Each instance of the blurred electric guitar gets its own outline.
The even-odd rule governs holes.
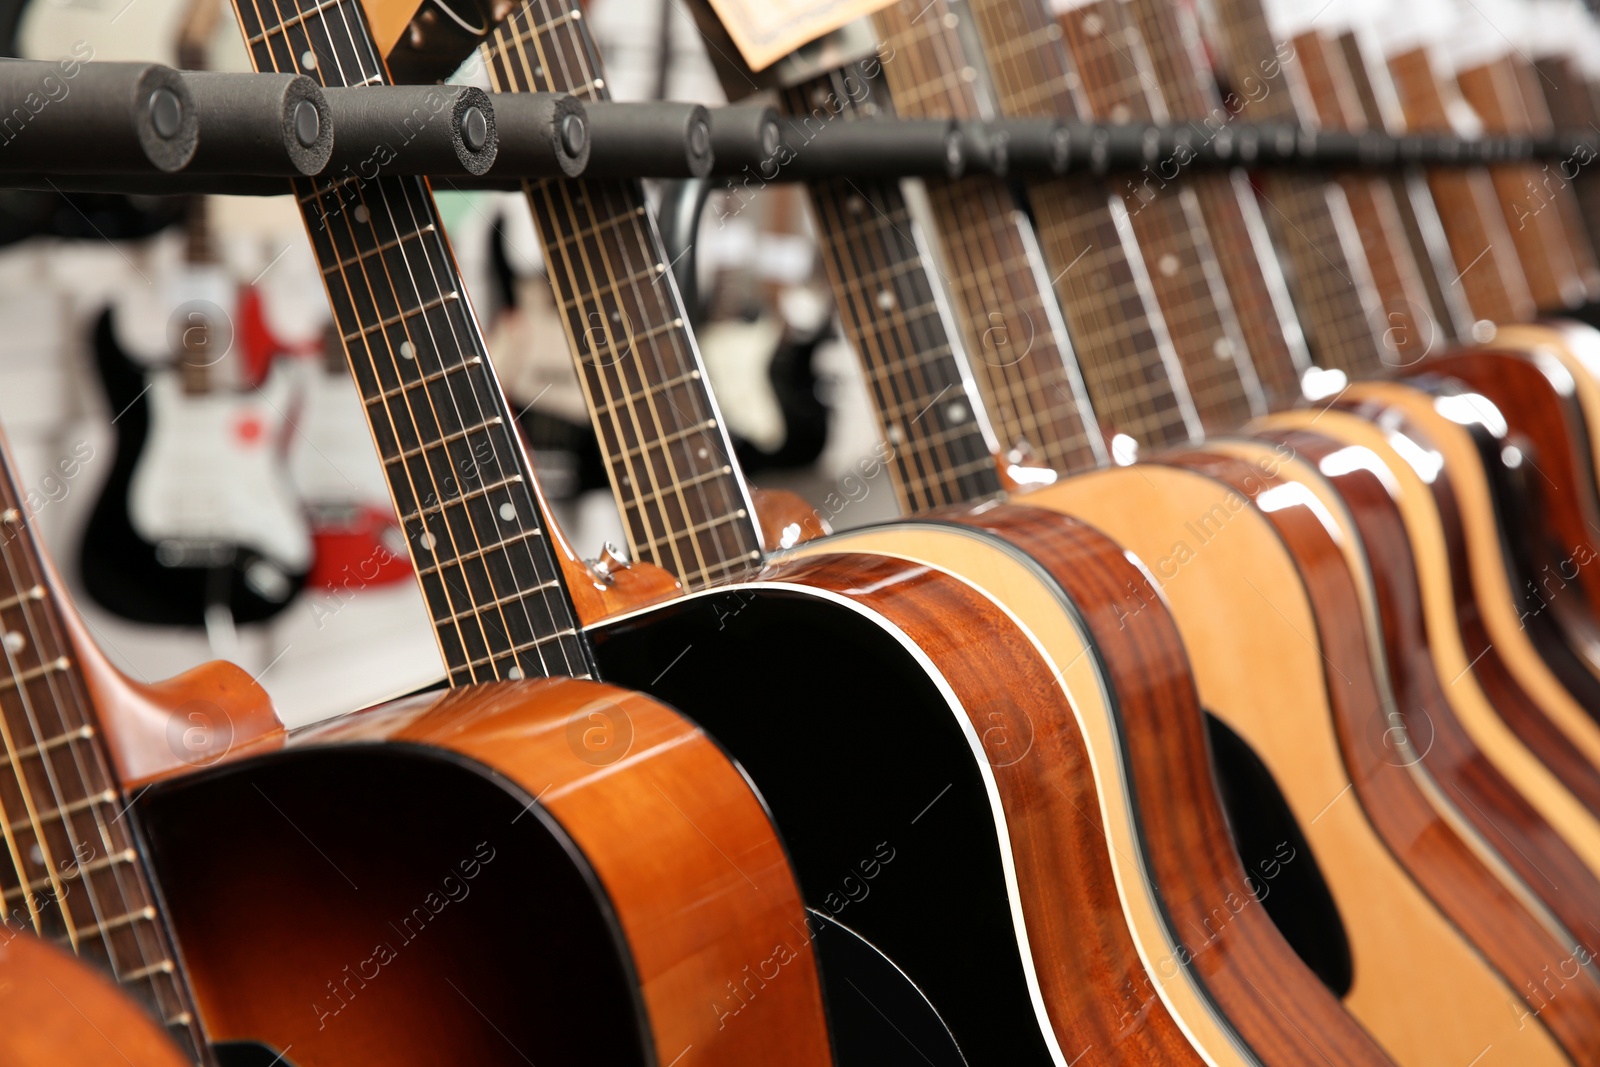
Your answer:
[[[93,335],[94,363],[115,422],[116,459],[84,534],[81,563],[85,588],[104,608],[134,621],[188,627],[217,622],[220,613],[237,623],[261,622],[280,612],[304,585],[312,562],[312,541],[303,510],[288,477],[284,456],[295,391],[289,367],[275,363],[256,389],[232,353],[234,328],[224,308],[236,306],[231,283],[211,261],[204,230],[204,203],[192,204],[187,261],[172,287],[181,299],[169,330],[178,359],[170,365],[148,368],[130,356],[117,336],[115,311],[107,309],[97,321]]]

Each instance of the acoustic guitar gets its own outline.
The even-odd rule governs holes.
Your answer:
[[[1089,1050],[1117,1046],[1150,1061],[1192,1060],[1198,1044],[1214,1059],[1240,1063],[1248,1047],[1208,999],[1214,995],[1239,1005],[1252,1041],[1310,1052],[1307,1033],[1345,1062],[1381,1062],[1381,1054],[1317,986],[1258,908],[1225,918],[1199,908],[1204,900],[1244,901],[1250,878],[1220,832],[1226,823],[1203,759],[1203,728],[1165,617],[1152,612],[1126,633],[1116,624],[1119,587],[1096,576],[1143,581],[1115,546],[1085,530],[1051,548],[1054,569],[1075,576],[1082,613],[977,531],[920,531],[969,546],[1035,589],[1035,610],[1052,612],[1049,648],[978,591],[925,565],[828,549],[747,575],[763,544],[748,491],[734,465],[641,192],[633,183],[551,182],[531,186],[535,214],[613,477],[638,553],[670,565],[694,591],[667,605],[625,614],[587,629],[605,669],[631,675],[697,712],[752,772],[789,834],[804,880],[815,871],[817,900],[883,949],[928,993],[968,1057],[1065,1063]],[[949,895],[951,872],[989,877],[971,858],[991,854],[981,838],[964,836],[967,851],[935,846],[922,829],[937,815],[940,835],[967,834],[976,813],[953,806],[965,776],[942,719],[982,745],[977,771],[992,787],[1014,926],[1027,934],[1019,983],[991,940],[968,940],[975,926],[950,920],[994,891]],[[541,3],[497,28],[486,58],[498,85],[602,93],[605,82],[575,8]],[[826,876],[850,855],[839,828],[895,818],[884,796],[926,791],[932,806],[908,814],[916,835],[899,854],[922,857],[923,886],[876,886],[869,901],[841,895]],[[709,670],[783,691],[782,667],[756,651],[775,640],[806,664],[846,659],[874,667],[831,689],[825,711],[810,701],[763,723],[710,704],[700,677]],[[1143,887],[1133,811],[1115,799],[1108,830],[1081,814],[1124,795],[1117,782],[1134,772],[1183,818],[1162,819],[1157,880],[1173,913]],[[911,767],[864,752],[859,765],[829,745],[818,714],[835,723],[869,722],[917,747]],[[1307,990],[1276,1014],[1232,961],[1246,956]],[[1195,946],[1174,939],[1164,914],[1182,915],[1232,947],[1192,965]],[[1110,690],[1129,719],[1171,720],[1165,729],[1129,729],[1139,759],[1123,769]],[[953,938],[990,961],[977,984],[947,966]],[[1135,633],[1145,651],[1111,671],[1088,655],[1089,647],[1124,648]],[[918,935],[917,923],[945,900],[962,902],[940,920],[947,933],[936,947]],[[798,769],[825,763],[835,770],[821,792]],[[825,516],[788,514],[788,538]],[[1194,743],[1176,752],[1152,741],[1181,732]],[[1004,912],[972,915],[994,932],[1006,928]],[[1158,688],[1147,684],[1156,648],[1163,664]],[[742,575],[738,586],[705,588],[719,578]],[[1083,727],[1062,689],[1080,697]],[[941,703],[911,668],[935,680]],[[1269,851],[1262,861],[1273,877],[1282,872]],[[877,634],[897,631],[900,652]]]
[[[878,278],[898,278],[904,261],[917,262],[917,250],[908,237],[897,245],[895,239],[880,232],[856,245],[846,245],[846,253],[835,253],[835,277],[846,277],[846,282],[840,283],[840,297],[846,309],[846,321],[869,365],[869,378],[883,382],[882,392],[892,397],[882,404],[888,424],[886,431],[891,440],[897,440],[896,435],[916,435],[918,429],[906,426],[907,421],[922,422],[923,414],[938,413],[944,407],[947,414],[954,412],[956,424],[971,416],[963,397],[942,401],[942,394],[953,392],[949,382],[959,380],[948,376],[942,378],[928,369],[928,363],[937,362],[942,349],[947,356],[947,342],[942,338],[932,338],[937,319],[930,312],[931,302],[906,301],[897,287],[885,282],[878,282]],[[825,235],[831,228],[838,234],[851,234],[851,227],[861,227],[856,218],[887,218],[891,225],[879,229],[890,230],[901,216],[882,203],[859,205],[851,212],[850,193],[831,203],[819,198],[819,215]],[[955,473],[944,482],[932,482],[918,469],[922,481],[906,478],[909,494],[920,494],[924,489],[935,500],[941,492],[948,499],[959,499],[963,489],[957,479],[971,474],[960,466],[947,462],[946,469]],[[897,378],[891,373],[875,372],[875,362],[884,358],[876,354],[891,354],[903,362],[906,353],[925,354],[923,365]],[[915,11],[906,11],[906,21],[931,27],[950,26],[951,18],[915,19]],[[892,61],[882,64],[892,77],[894,70],[927,70],[926,62],[911,61],[896,68]],[[934,424],[930,434],[944,435],[944,442],[934,437],[934,446],[949,445],[950,423]],[[981,453],[982,441],[969,438],[963,444],[965,451],[950,450],[958,456]],[[1380,1014],[1392,1000],[1387,994],[1365,1002],[1372,1011]],[[1059,490],[1042,490],[1026,498],[1029,503],[1067,490],[1065,485]],[[890,36],[896,58],[901,58],[903,41]],[[938,451],[930,450],[930,469],[938,469]],[[864,285],[849,277],[851,267],[866,278]],[[976,213],[969,211],[961,215],[969,229],[977,229],[970,223]],[[851,182],[854,198],[861,199],[862,189],[860,182]],[[886,106],[882,97],[875,93],[871,102],[879,110]],[[960,83],[959,70],[950,70],[948,77],[951,83]],[[928,86],[922,85],[916,99],[928,99]],[[920,388],[924,382],[942,383],[942,389]],[[1333,766],[1338,769],[1338,747],[1332,745]],[[902,326],[893,321],[903,316],[913,326]],[[1096,264],[1088,277],[1098,277],[1100,264]],[[1104,254],[1105,245],[1095,245],[1093,253]],[[1317,808],[1306,808],[1306,817],[1317,815]],[[1389,1025],[1406,1025],[1396,1019],[1389,1019]],[[994,254],[990,253],[985,262],[994,265]],[[940,42],[948,55],[951,43]],[[1314,660],[1310,666],[1315,677],[1318,668]],[[1298,693],[1305,693],[1302,685],[1293,689]],[[1383,855],[1380,847],[1369,854]],[[876,248],[870,242],[873,237],[880,247]],[[889,314],[875,314],[874,305],[879,311]],[[892,253],[885,256],[885,245]],[[886,318],[888,325],[879,325]],[[902,259],[893,258],[896,252]]]
[[[0,1058],[13,1067],[79,1067],[121,1060],[135,1067],[184,1067],[186,1061],[162,1029],[111,983],[68,954],[33,936],[8,929],[0,949]]]

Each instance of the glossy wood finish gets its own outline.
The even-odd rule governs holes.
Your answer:
[[[1600,559],[1600,505],[1588,431],[1575,377],[1556,354],[1537,348],[1527,353],[1498,348],[1451,353],[1429,360],[1419,371],[1445,375],[1487,398],[1506,424],[1507,441],[1516,453],[1502,452],[1503,478],[1513,482],[1532,514],[1518,506],[1507,528],[1522,617],[1540,616],[1557,631],[1555,641],[1540,644],[1563,686],[1585,707],[1600,710],[1600,627],[1595,623],[1600,607],[1600,568],[1585,566]]]
[[[1377,655],[1394,696],[1378,729],[1364,737],[1368,750],[1379,749],[1388,763],[1429,777],[1454,803],[1451,810],[1470,826],[1461,835],[1469,844],[1486,843],[1558,922],[1584,945],[1594,944],[1589,924],[1600,909],[1600,878],[1502,768],[1505,749],[1495,742],[1510,737],[1467,669],[1444,675],[1444,666],[1466,661],[1461,652],[1445,653],[1461,641],[1453,617],[1440,630],[1438,618],[1430,618],[1401,511],[1390,495],[1390,479],[1375,455],[1309,431],[1262,432],[1259,443],[1223,440],[1212,445],[1260,465],[1274,461],[1279,475],[1305,486],[1325,507],[1325,521],[1335,524],[1364,600],[1369,634],[1382,645]],[[1499,731],[1480,749],[1472,721],[1486,718]],[[1540,790],[1555,781],[1524,749],[1524,763],[1538,768],[1544,777],[1527,780],[1529,789]]]
[[[1296,568],[1270,524],[1225,487],[1191,472],[1150,466],[1087,474],[1030,495],[1029,502],[1081,516],[1151,563],[1190,651],[1202,702],[1250,744],[1269,767],[1317,858],[1349,936],[1355,980],[1344,1003],[1400,1064],[1467,1061],[1493,1046],[1484,1062],[1564,1062],[1565,1058],[1546,1030],[1520,1026],[1503,1004],[1515,994],[1431,903],[1386,847],[1357,798],[1345,796],[1353,787],[1341,748],[1329,688],[1345,680],[1326,675],[1317,619]],[[1284,699],[1301,703],[1290,714]]]
[[[1477,564],[1469,547],[1453,482],[1440,478],[1431,458],[1432,442],[1398,413],[1377,425],[1358,415],[1336,410],[1281,412],[1260,423],[1262,433],[1313,432],[1341,443],[1342,457],[1334,465],[1362,465],[1373,471],[1400,512],[1417,567],[1430,654],[1453,707],[1479,749],[1580,855],[1592,873],[1600,874],[1600,825],[1593,813],[1583,762],[1545,718],[1543,709],[1517,682],[1517,665],[1538,657],[1525,640],[1503,642],[1489,630],[1492,611],[1480,605],[1473,578]],[[1422,474],[1409,464],[1407,457],[1422,462]],[[1566,783],[1576,778],[1576,790]]]
[[[1444,464],[1428,486],[1437,500],[1452,494],[1465,550],[1463,576],[1470,576],[1487,633],[1515,679],[1543,714],[1519,723],[1519,733],[1540,745],[1540,755],[1594,811],[1600,811],[1600,727],[1563,683],[1563,676],[1577,677],[1577,671],[1552,671],[1549,660],[1571,652],[1564,647],[1548,613],[1520,612],[1512,570],[1501,532],[1517,522],[1503,486],[1497,487],[1488,476],[1497,451],[1505,442],[1495,442],[1489,427],[1479,424],[1482,415],[1468,403],[1450,409],[1448,416],[1436,407],[1434,397],[1404,385],[1362,383],[1350,388],[1338,406],[1372,420],[1402,421],[1423,436]]]
[[[1242,869],[1217,798],[1203,720],[1177,631],[1147,576],[1115,543],[1085,525],[1027,506],[998,506],[974,512],[944,511],[927,522],[901,523],[848,532],[830,540],[841,546],[948,568],[1003,602],[1050,655],[1061,685],[1072,696],[1101,796],[1101,815],[1129,921],[1148,961],[1143,983],[1122,990],[1123,1007],[1133,1017],[1151,1009],[1159,996],[1216,1059],[1218,1027],[1235,1031],[1261,1063],[1298,1063],[1322,1050],[1339,1060],[1369,1061],[1382,1055],[1290,948],[1251,893],[1251,876],[1259,883],[1264,873]]]
[[[423,695],[315,726],[156,789],[141,800],[197,993],[216,1039],[271,1036],[302,1065],[360,1062],[588,1062],[624,1051],[665,1064],[686,1051],[721,1062],[829,1063],[820,991],[797,887],[761,802],[717,745],[682,717],[646,697],[586,681],[543,680]],[[637,991],[591,979],[585,955],[637,981]],[[557,923],[537,906],[553,897],[571,906]],[[251,997],[234,996],[245,976],[268,977]],[[328,823],[323,805],[339,797],[341,821]],[[438,932],[405,925],[416,910],[424,928],[440,915]],[[431,783],[437,794],[405,788],[407,780]],[[595,944],[595,931],[609,931],[611,944]],[[750,979],[742,999],[730,990]]]
[[[10,1067],[53,1067],[124,1062],[129,1067],[184,1067],[188,1062],[157,1025],[110,982],[64,952],[31,935],[8,931],[0,950],[0,1059]]]
[[[1524,1000],[1524,1011],[1541,1019],[1571,1058],[1580,1062],[1600,1041],[1600,968],[1586,966],[1589,954],[1574,933],[1589,934],[1586,920],[1567,928],[1542,907],[1529,905],[1530,888],[1517,876],[1506,877],[1491,849],[1505,840],[1502,834],[1492,841],[1462,827],[1454,809],[1460,797],[1448,798],[1451,811],[1443,815],[1428,794],[1438,787],[1412,769],[1418,761],[1386,744],[1399,704],[1384,698],[1368,643],[1360,598],[1346,555],[1335,539],[1342,531],[1325,518],[1315,497],[1300,496],[1294,503],[1284,503],[1301,486],[1277,475],[1288,455],[1261,447],[1253,463],[1237,457],[1195,452],[1164,457],[1161,461],[1214,478],[1262,510],[1294,558],[1319,624],[1315,639],[1332,673],[1329,694],[1344,760],[1356,795],[1385,844],[1420,886]],[[1600,906],[1599,884],[1567,853],[1572,878],[1563,888],[1575,901],[1586,893],[1590,907]],[[1568,963],[1579,978],[1546,1001],[1538,986],[1551,962]],[[1421,707],[1412,715],[1429,716]]]

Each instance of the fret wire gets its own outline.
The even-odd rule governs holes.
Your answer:
[[[77,865],[87,862],[76,853],[81,838],[72,819],[76,809],[65,798],[56,762],[46,755],[39,760],[51,790],[53,807],[49,816],[40,812],[7,714],[0,710],[0,732],[26,813],[26,822],[47,869],[46,883],[51,888],[73,950],[81,952],[86,936],[103,946],[108,964],[118,981],[130,981],[113,941],[101,893],[86,876],[82,888],[95,920],[92,929],[80,925],[71,913],[62,877],[64,872],[55,857],[44,825],[59,822]],[[44,569],[26,528],[0,545],[0,558],[11,588],[41,589]],[[28,640],[41,658],[64,646],[63,635],[45,598],[17,598],[14,606],[20,608]],[[135,927],[130,931],[141,966],[151,959],[145,936],[155,938],[154,957],[165,961],[173,958],[162,930],[153,924],[152,893],[145,884],[142,864],[130,868],[132,899],[151,911],[148,931]],[[61,726],[76,718],[87,730],[86,700],[75,673],[48,676],[45,683]],[[86,796],[106,792],[104,784],[112,781],[107,759],[98,744],[90,744],[88,755],[71,743],[72,766]],[[29,878],[16,835],[19,820],[7,818],[3,832],[35,930],[47,935],[35,894],[29,887],[40,880]],[[181,1039],[193,1056],[201,1058],[205,1046],[190,1009],[186,986],[173,984]],[[45,743],[39,717],[25,683],[14,687],[36,747]],[[90,813],[98,839],[98,855],[111,854],[113,835],[99,808],[91,806]],[[118,916],[136,910],[129,905],[130,887],[119,872],[113,872]],[[0,497],[14,497],[8,472],[0,468]],[[7,666],[13,678],[18,676],[17,652],[6,643]],[[163,1018],[167,1011],[158,990],[151,992]],[[25,566],[31,573],[18,573]]]
[[[701,369],[698,352],[684,324],[685,315],[638,183],[563,182],[527,186],[547,260],[553,266],[552,281],[568,283],[564,322],[575,353],[580,352],[575,315],[596,292],[609,290],[619,309],[625,312],[624,289],[647,319],[653,307],[662,311],[663,324],[629,336],[630,352],[649,358],[657,383],[683,377],[665,366],[669,354],[676,368]],[[523,89],[545,88],[570,90],[579,78],[603,99],[605,92],[598,59],[576,7],[553,19],[544,0],[540,0],[541,25],[531,26],[531,4],[520,21],[515,17],[502,26],[489,46],[491,78],[507,89],[520,65]],[[616,377],[636,443],[648,439],[642,428],[647,420],[657,436],[675,435],[685,420],[700,428],[708,460],[731,460],[731,444],[703,374],[692,374],[685,396],[691,410],[684,413],[667,390],[629,390],[619,367],[613,376],[598,361],[580,360],[580,378],[591,413],[610,422],[613,435],[626,452],[622,402],[612,397],[611,377]],[[693,498],[680,495],[679,506],[686,519],[719,511],[741,517],[732,551],[743,566],[760,556],[760,543],[742,476],[730,465],[724,478],[695,484]],[[694,540],[694,566],[679,557],[677,541],[672,542],[674,571],[691,587],[707,583],[730,551],[725,539]],[[631,455],[607,456],[608,472],[619,495],[641,483]],[[639,509],[644,528],[627,527],[635,553],[652,542],[649,513]],[[626,277],[620,279],[611,261],[612,243],[602,238],[601,230],[615,232],[615,252],[631,266]],[[678,473],[676,456],[669,450],[662,455],[671,481],[687,483]],[[572,219],[572,234],[563,234],[556,219]],[[569,41],[570,49],[557,49],[555,28]],[[636,369],[647,379],[652,368],[638,359]],[[653,462],[648,466],[649,484],[658,486]],[[585,220],[609,213],[607,221],[584,225]],[[538,61],[538,77],[527,50],[531,44]],[[579,65],[575,72],[566,60],[568,50]],[[599,264],[586,244],[592,234]],[[563,203],[556,204],[551,189],[559,188]],[[643,416],[634,406],[642,399],[647,412]],[[604,286],[596,275],[597,266],[608,280]],[[667,402],[665,408],[655,403],[658,394]],[[641,269],[631,269],[636,256]]]
[[[896,469],[904,475],[913,464],[924,487],[934,487],[933,476],[962,467],[953,444],[964,443],[966,452],[988,451],[972,399],[966,392],[952,345],[939,320],[923,323],[923,331],[903,322],[898,329],[870,310],[866,293],[842,282],[846,279],[880,272],[891,283],[881,291],[902,308],[907,302],[898,284],[933,286],[925,271],[888,272],[884,268],[897,262],[920,263],[921,252],[893,220],[907,214],[896,189],[886,183],[869,183],[870,194],[853,182],[809,183],[830,249],[836,290],[851,313],[846,323],[856,325],[856,346],[872,372],[868,376],[878,400],[884,432],[896,449]],[[907,489],[901,502],[911,509],[954,503],[998,491],[998,475],[993,486],[976,483],[969,489],[960,473],[950,473],[937,484],[937,493],[919,501]],[[958,388],[973,420],[960,438],[935,432],[943,417],[938,401],[952,388]],[[851,100],[846,79],[859,73],[836,72],[810,84],[819,91],[825,83],[839,101]],[[918,396],[920,415],[909,423],[889,424],[884,414],[891,410],[905,411]],[[804,88],[786,97],[791,113],[799,113],[809,101]],[[882,374],[891,343],[905,369]],[[947,381],[939,386],[929,377],[935,365]],[[855,205],[856,221],[845,221],[846,203]],[[887,91],[877,86],[881,109],[887,112]],[[899,480],[908,486],[915,484],[910,476]],[[921,304],[921,290],[911,294]],[[896,431],[906,440],[895,441]]]
[[[380,179],[358,193],[359,206],[366,210],[366,221],[376,238],[376,219],[385,218],[396,236],[409,231],[398,221],[402,214],[410,216],[409,232],[422,235],[422,272],[402,244],[396,249],[403,273],[418,306],[428,303],[421,292],[424,279],[432,285],[434,293],[459,292],[454,262],[437,230],[434,209],[421,181]],[[481,360],[482,338],[470,309],[463,300],[458,306],[432,310],[442,310],[443,326],[436,327],[434,314],[425,307],[415,317],[426,331],[434,357],[443,359],[437,342],[441,333],[448,333],[452,349],[473,356],[487,397],[479,393],[479,383],[469,369],[464,393],[458,393],[448,374],[440,377],[444,395],[459,427],[468,421],[462,414],[463,397],[468,398],[478,412],[506,412],[491,366]],[[535,556],[532,537],[501,538],[496,530],[493,546],[486,543],[473,510],[463,500],[459,514],[475,546],[476,557],[502,559],[508,568],[512,566],[509,554],[514,544],[521,548],[533,573],[556,574],[560,571],[545,541],[539,538],[543,554]],[[341,4],[336,13],[344,20],[352,67],[361,76],[359,84],[383,82],[383,67],[375,53],[360,10],[355,13],[356,28],[350,26],[351,13]],[[487,439],[495,468],[523,473],[524,456],[508,434],[489,433]],[[397,311],[407,308],[387,256],[378,256],[384,270],[385,288],[374,292],[372,274],[362,270],[373,307],[382,307],[381,296],[392,297]],[[445,499],[451,494],[440,492],[436,474],[430,464],[426,471],[433,498],[441,502],[439,508],[452,554],[461,555],[456,525],[447,519],[454,502]],[[526,532],[525,523],[537,523],[539,511],[530,484],[513,506],[519,530]],[[587,674],[586,651],[579,640],[574,648],[562,643],[559,652],[566,673]],[[558,626],[572,615],[570,601],[558,593],[553,598],[548,591],[539,593],[544,609]],[[329,32],[321,45],[330,49],[332,65],[345,85],[350,83],[336,33]],[[397,382],[406,382],[406,375],[399,365],[392,337],[387,329],[380,331]],[[401,395],[410,420],[414,440],[421,442],[421,426],[409,392]],[[498,568],[486,567],[484,572],[497,599],[507,591]],[[402,426],[395,418],[396,406],[385,402],[384,408],[394,440],[403,441]],[[512,626],[502,607],[496,610],[500,623],[493,628],[510,646]],[[479,613],[479,634],[488,650],[497,647],[490,630],[489,619]],[[413,353],[418,352],[413,320],[408,318],[398,323]],[[422,508],[427,497],[419,493],[408,463],[405,482],[412,497]],[[426,391],[427,408],[436,426],[444,426],[433,392]],[[361,306],[345,272],[340,272],[353,313]],[[350,221],[357,211],[352,207],[343,221],[354,247],[361,246]],[[527,600],[522,600],[522,620],[532,633],[537,631]],[[539,651],[539,670],[551,674],[551,662]],[[313,75],[325,79],[330,65],[318,62]],[[464,650],[470,646],[466,633],[456,630],[456,640]],[[326,220],[329,216],[324,194],[315,196]],[[287,68],[299,69],[291,48]],[[275,69],[282,69],[275,53],[268,56]],[[446,651],[446,660],[454,676],[458,670]],[[440,283],[441,273],[453,283],[448,286]],[[381,202],[382,213],[373,211],[374,202]],[[418,224],[419,211],[427,220],[427,224]],[[318,18],[327,29],[325,13]],[[372,355],[372,345],[362,345]],[[509,466],[501,452],[510,456]]]

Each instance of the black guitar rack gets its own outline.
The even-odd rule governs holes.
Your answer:
[[[709,110],[693,103],[584,103],[563,94],[491,94],[459,84],[323,89],[302,75],[179,72],[157,64],[0,60],[0,186],[147,193],[280,194],[285,176],[340,182],[389,175],[426,175],[455,188],[518,188],[524,180],[579,177],[750,180],[953,178],[977,174],[1024,177],[1133,172],[1156,168],[1167,178],[1190,166],[1350,168],[1481,165],[1559,159],[1582,167],[1600,155],[1600,138],[1585,135],[1458,137],[1311,130],[1288,124],[1105,124],[1039,119],[985,121],[879,118],[848,121],[817,116],[781,118],[772,107],[751,104]]]

